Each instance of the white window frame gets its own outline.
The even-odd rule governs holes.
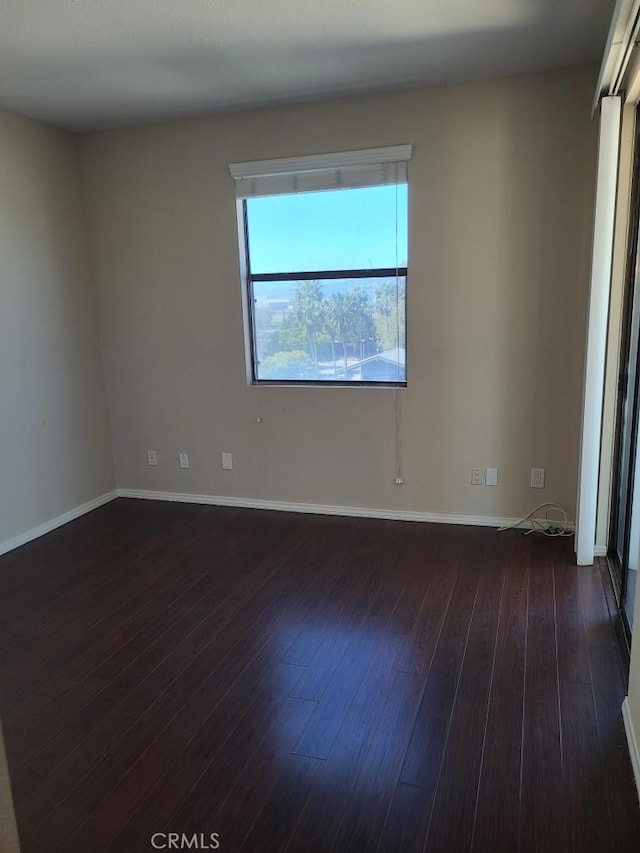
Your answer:
[[[252,306],[252,280],[250,269],[246,200],[250,198],[283,194],[302,193],[333,189],[349,189],[407,182],[407,164],[412,154],[412,145],[398,145],[379,148],[317,155],[235,163],[228,166],[236,188],[236,213],[242,298],[245,359],[247,384],[256,386],[373,387],[407,387],[407,371],[405,363],[405,377],[403,381],[350,381],[346,378],[335,381],[325,380],[267,380],[258,378],[257,369],[254,321]],[[370,277],[375,273],[401,275],[407,282],[408,268],[404,266],[392,269],[361,271]]]

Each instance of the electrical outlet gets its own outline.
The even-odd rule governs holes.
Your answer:
[[[472,468],[471,477],[471,484],[476,485],[485,485],[485,472],[483,468]]]
[[[233,466],[232,455],[233,454],[226,452],[221,453],[222,459],[222,468],[225,470],[231,470]]]
[[[148,450],[147,454],[148,460],[148,466],[156,466],[158,463],[157,458],[157,454],[155,450]]]
[[[189,460],[188,453],[183,452],[179,454],[179,465],[181,469],[189,469]]]
[[[530,488],[544,488],[545,476],[545,469],[540,469],[532,468],[530,476]]]
[[[498,486],[498,468],[487,468],[486,471],[485,485],[490,486]]]

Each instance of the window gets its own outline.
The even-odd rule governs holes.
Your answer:
[[[408,246],[406,162],[410,154],[410,146],[397,147],[338,155],[231,165],[231,172],[236,180],[244,283],[246,289],[248,353],[252,383],[406,385],[406,293]]]

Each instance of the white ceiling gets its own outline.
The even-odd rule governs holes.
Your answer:
[[[218,111],[404,87],[486,78],[600,60],[615,0],[0,0],[0,107],[76,131],[199,115]]]

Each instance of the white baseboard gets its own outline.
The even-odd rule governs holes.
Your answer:
[[[0,556],[23,545],[111,501],[118,497],[118,490],[113,490],[67,512],[26,531],[10,539],[0,543]]]
[[[640,799],[640,752],[636,735],[630,713],[628,702],[628,697],[625,697],[622,706],[622,713],[631,761],[632,765],[638,794]]]
[[[594,550],[594,556],[599,557],[605,557],[608,553],[608,549],[606,545],[595,545]]]
[[[109,492],[4,542],[0,542],[0,555],[19,547],[113,500],[118,497],[258,509],[329,515],[449,524],[494,527],[508,526],[519,522],[516,518],[434,513],[380,508],[317,504],[223,496],[127,489],[118,489]],[[574,525],[569,523],[569,528],[573,531]]]
[[[119,497],[139,499],[167,501],[283,511],[303,513],[357,517],[476,526],[499,527],[515,524],[519,519],[514,518],[445,514],[366,507],[316,504],[222,496],[126,489],[118,489]],[[573,523],[568,526],[573,530]]]

